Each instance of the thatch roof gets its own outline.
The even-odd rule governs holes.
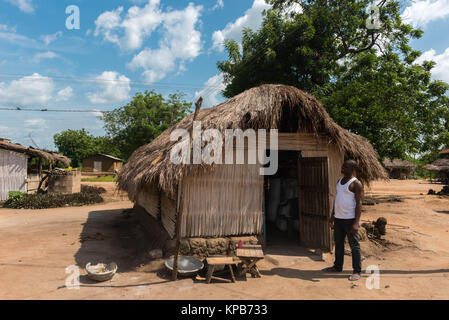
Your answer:
[[[282,119],[282,114],[288,112],[288,120],[295,119],[293,125],[297,127],[288,132],[305,132],[328,135],[330,142],[336,144],[339,149],[345,151],[348,157],[360,160],[358,176],[366,185],[373,179],[387,179],[387,175],[384,169],[378,161],[378,155],[367,139],[352,133],[342,128],[333,121],[318,100],[312,96],[292,86],[267,84],[252,88],[214,107],[199,111],[196,120],[201,122],[203,129],[214,128],[224,132],[225,129],[278,129],[281,133]],[[150,143],[136,149],[118,175],[118,185],[120,189],[127,191],[131,199],[135,199],[138,189],[154,182],[164,191],[173,196],[176,194],[176,189],[183,176],[194,170],[210,168],[212,166],[200,165],[194,166],[176,165],[170,162],[170,150],[176,142],[170,140],[170,134],[174,129],[181,128],[188,130],[192,127],[193,113],[165,131]]]
[[[430,171],[440,171],[449,172],[449,159],[440,158],[442,159],[438,159],[432,163],[424,166],[422,167]]]
[[[386,158],[383,163],[385,168],[390,169],[388,170],[395,169],[414,169],[418,166],[406,160],[400,159],[394,159],[392,160],[388,158]]]
[[[449,149],[444,149],[446,150],[443,150],[439,153],[442,154],[449,154]]]
[[[60,154],[54,152],[38,149],[31,147],[26,147],[19,144],[12,143],[5,140],[0,140],[0,149],[3,149],[12,151],[25,154],[32,156],[39,157],[43,158],[49,161],[57,161],[61,162],[67,166],[70,164],[70,159]]]

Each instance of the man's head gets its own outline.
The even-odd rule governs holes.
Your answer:
[[[354,160],[345,160],[343,164],[341,169],[341,173],[346,177],[351,177],[353,174],[358,165],[356,161]]]

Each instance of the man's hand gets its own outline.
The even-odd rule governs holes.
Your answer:
[[[352,226],[351,231],[352,234],[356,234],[358,232],[359,228],[359,222],[356,221]]]
[[[329,226],[332,230],[334,227],[334,220],[332,217],[329,221]]]

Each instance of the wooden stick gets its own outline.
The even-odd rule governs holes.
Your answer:
[[[172,281],[176,281],[178,273],[178,260],[180,245],[181,235],[182,213],[182,207],[181,202],[182,204],[182,181],[178,186],[177,212],[176,227],[176,246],[173,265]],[[193,157],[192,147],[193,141],[192,132],[193,134],[193,124],[197,117],[199,111],[201,107],[203,100],[201,96],[195,104],[195,110],[190,131],[190,147],[189,145],[190,150],[191,158]]]

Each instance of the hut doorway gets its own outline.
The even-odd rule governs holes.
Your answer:
[[[327,157],[319,157],[303,158],[300,151],[279,151],[279,170],[274,176],[265,177],[265,206],[266,210],[265,225],[266,245],[296,245],[309,248],[330,249],[330,230],[328,225],[329,205],[328,174]]]

